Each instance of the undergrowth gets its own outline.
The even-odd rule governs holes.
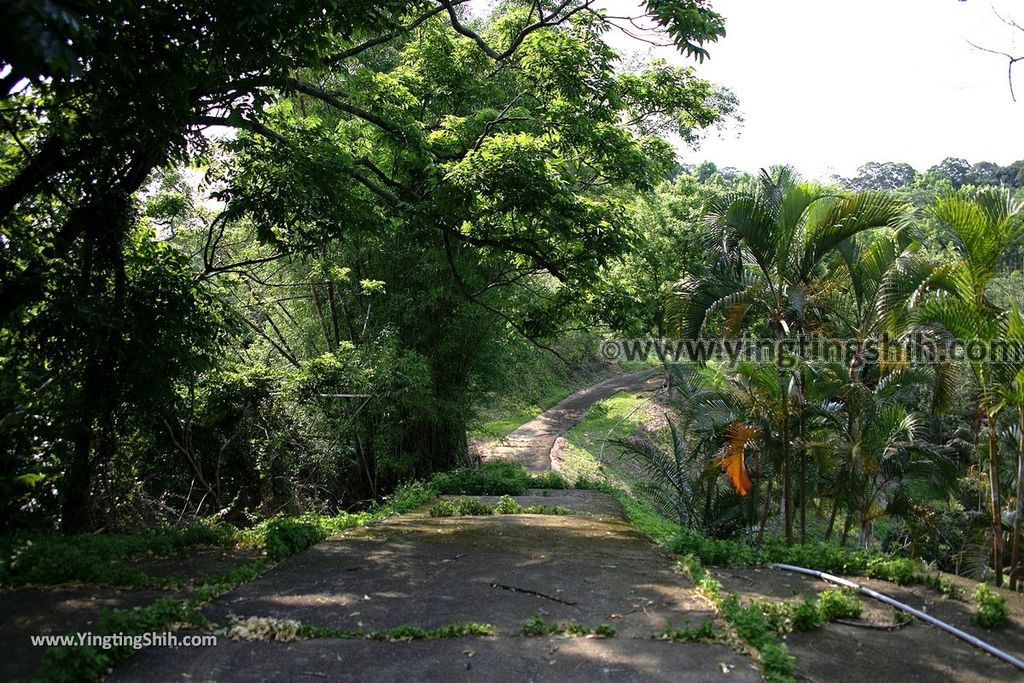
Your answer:
[[[525,495],[529,489],[565,489],[570,487],[567,481],[559,473],[551,471],[536,475],[532,475],[520,464],[510,460],[488,460],[477,467],[466,467],[435,475],[429,483],[428,487],[438,495]]]
[[[777,630],[758,604],[744,606],[735,594],[725,594],[720,583],[703,566],[698,558],[690,554],[680,562],[679,569],[695,582],[700,593],[705,596],[739,638],[754,650],[761,664],[765,680],[771,683],[789,683],[794,681],[794,660],[785,645],[777,639]]]

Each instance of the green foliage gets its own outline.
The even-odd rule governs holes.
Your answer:
[[[494,509],[495,514],[523,514],[526,509],[513,498],[509,496],[502,496],[498,503]]]
[[[792,630],[798,632],[803,632],[813,630],[821,626],[824,622],[825,618],[820,609],[820,603],[816,603],[809,600],[805,600],[797,604],[792,610],[790,617]]]
[[[822,619],[826,621],[830,621],[841,618],[859,618],[862,611],[862,605],[855,592],[843,590],[827,590],[819,593],[816,602],[817,608]]]
[[[323,528],[315,524],[288,519],[274,519],[267,523],[264,540],[268,559],[275,562],[291,556],[324,539],[326,534]]]
[[[631,525],[660,544],[666,544],[679,530],[678,526],[660,515],[649,507],[628,495],[620,489],[605,483],[582,478],[576,481],[576,488],[587,490],[593,490],[612,495],[622,506]]]
[[[744,606],[735,594],[723,594],[721,584],[704,568],[699,559],[691,554],[681,559],[678,568],[696,583],[699,591],[709,599],[729,626],[751,647],[758,652],[765,679],[774,683],[788,683],[794,680],[794,660],[785,645],[776,639],[776,629],[773,623],[778,624],[778,618],[766,616],[763,602]]]
[[[146,607],[117,610],[103,610],[94,636],[140,636],[145,634],[167,631],[174,624],[188,624],[202,627],[208,623],[188,602],[161,599]],[[100,680],[110,668],[133,654],[136,650],[129,643],[107,649],[90,646],[54,647],[47,651],[35,680],[45,683],[65,683]]]
[[[894,609],[893,612],[893,624],[899,625],[908,624],[914,620],[913,616],[903,611]]]
[[[917,575],[916,578],[920,583],[934,590],[938,591],[945,597],[950,599],[959,600],[963,597],[965,590],[952,581],[944,578],[939,574],[934,574]]]
[[[436,474],[430,482],[430,487],[440,495],[524,495],[529,487],[530,478],[522,464],[504,460],[488,460],[476,468],[463,467],[449,472]]]
[[[414,481],[401,485],[392,493],[384,498],[375,510],[375,516],[381,517],[396,514],[404,514],[419,508],[436,497],[437,493],[429,485]]]
[[[557,489],[569,488],[568,482],[559,474],[553,471],[531,476],[522,465],[513,461],[494,459],[487,461],[476,467],[464,467],[435,475],[429,482],[429,487],[439,495],[486,495],[509,496],[525,495],[530,488]]]
[[[430,508],[428,514],[433,517],[472,516],[488,516],[495,512],[485,504],[472,498],[459,498],[457,499],[446,499],[440,501]]]
[[[718,601],[717,606],[723,617],[747,643],[758,651],[766,680],[774,682],[793,681],[794,661],[785,645],[775,639],[775,631],[770,621],[757,605],[743,606],[735,595],[729,595]]]
[[[531,475],[528,481],[529,488],[542,489],[556,489],[558,490],[572,488],[561,473],[551,470],[538,474]]]
[[[469,636],[490,636],[495,634],[495,629],[492,625],[473,623],[472,622],[447,625],[433,629],[426,629],[405,625],[385,630],[372,631],[366,634],[366,639],[394,642],[417,640],[429,640],[448,639]]]
[[[769,625],[777,634],[782,635],[791,632],[801,632],[813,630],[830,621],[847,618],[857,618],[861,614],[862,606],[855,593],[847,590],[827,590],[819,593],[812,599],[805,599],[799,602],[787,601],[770,601],[756,600],[749,603],[748,607],[758,609],[767,621]]]
[[[754,564],[758,561],[758,556],[755,550],[742,542],[709,538],[696,531],[679,528],[671,537],[666,546],[671,552],[681,555],[691,554],[697,557],[701,562],[709,565],[728,566],[742,566]]]
[[[870,559],[867,564],[866,575],[871,578],[877,578],[897,583],[903,585],[916,582],[918,578],[919,565],[908,558],[891,558],[878,557]]]
[[[980,625],[986,628],[998,628],[1006,625],[1009,620],[1009,614],[1004,597],[990,588],[987,584],[982,583],[977,586],[972,596],[978,607],[974,620]]]
[[[72,536],[40,535],[14,535],[0,541],[3,557],[0,566],[0,582],[6,585],[37,584],[56,584],[77,581],[96,584],[129,587],[163,586],[170,580],[157,577],[150,577],[124,564],[127,560],[149,557],[171,557],[201,545],[229,546],[237,540],[237,530],[227,525],[198,523],[178,529],[169,528],[137,535],[121,534],[91,534]]]

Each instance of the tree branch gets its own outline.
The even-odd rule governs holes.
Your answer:
[[[343,101],[336,96],[311,84],[293,78],[289,78],[284,81],[285,87],[289,87],[315,98],[334,108],[347,113],[374,125],[398,138],[406,139],[405,133],[379,116]]]
[[[466,37],[472,39],[483,52],[496,61],[503,61],[515,53],[525,38],[532,33],[540,29],[561,24],[574,15],[586,9],[591,5],[593,0],[586,0],[580,5],[562,14],[571,4],[574,0],[565,0],[554,9],[548,17],[544,18],[542,9],[539,20],[523,28],[514,38],[506,50],[499,52],[490,46],[479,34],[462,24],[454,8],[457,3],[450,0],[441,0],[441,4],[447,9],[451,25],[455,31]]]
[[[1009,88],[1012,100],[1016,103],[1016,99],[1013,81],[1013,69],[1016,63],[1024,61],[1024,56],[1014,56],[1008,53],[983,47],[976,44],[967,39],[967,43],[979,51],[1004,57],[1008,60],[1007,75]]]
[[[328,65],[334,66],[345,60],[356,56],[372,48],[386,43],[401,35],[405,34],[413,30],[431,18],[447,10],[446,5],[441,5],[424,13],[408,24],[393,32],[373,38],[330,57],[324,62]],[[470,0],[454,0],[453,4],[463,4]]]
[[[569,361],[554,349],[543,344],[529,334],[514,320],[502,311],[487,304],[475,297],[461,278],[455,264],[448,231],[442,231],[446,258],[451,273],[460,292],[472,303],[481,307],[504,320],[518,333],[539,349],[550,352],[568,367],[570,365]]]
[[[195,119],[196,125],[207,127],[210,126],[221,126],[230,128],[243,129],[284,145],[290,144],[285,137],[269,128],[255,121],[238,117],[234,118],[224,117],[200,116]]]

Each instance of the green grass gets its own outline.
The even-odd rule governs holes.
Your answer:
[[[164,577],[151,577],[125,564],[134,559],[176,556],[194,547],[204,545],[229,546],[237,542],[238,530],[229,526],[202,522],[179,528],[160,529],[141,534],[89,534],[66,536],[53,534],[15,535],[0,539],[0,584],[12,586],[31,584],[55,584],[78,582],[134,588],[156,588],[174,585],[174,580]]]
[[[206,626],[208,621],[197,611],[196,602],[161,599],[148,606],[129,610],[104,610],[101,614],[94,636],[140,636],[144,634],[167,631],[175,624]],[[42,665],[33,680],[45,683],[65,683],[100,680],[109,668],[129,657],[135,651],[129,643],[107,649],[90,646],[51,647],[45,654]]]
[[[584,478],[576,482],[577,488],[596,491],[613,496],[622,505],[630,524],[659,544],[665,546],[679,533],[680,529],[678,525],[663,517],[646,504],[633,498],[620,489],[610,484],[599,481],[594,481]]]
[[[620,456],[617,448],[607,442],[628,436],[650,416],[644,408],[651,394],[642,392],[621,392],[591,406],[583,420],[567,432],[565,449],[562,456],[561,469],[572,482],[579,479],[604,481],[618,487],[630,490],[637,475]]]

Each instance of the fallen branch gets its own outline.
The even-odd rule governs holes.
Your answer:
[[[489,585],[494,588],[511,591],[512,592],[518,592],[535,595],[564,605],[573,606],[577,605],[578,603],[574,601],[567,601],[560,598],[536,591],[497,583],[492,583]]]

